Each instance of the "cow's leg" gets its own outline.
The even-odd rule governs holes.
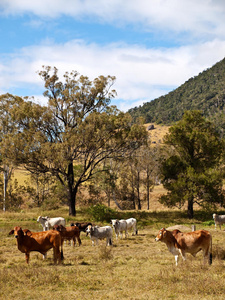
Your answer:
[[[25,253],[26,262],[28,265],[29,261],[29,258],[30,254],[29,253]]]
[[[178,266],[178,262],[179,256],[177,255],[175,255],[175,260],[176,266]]]
[[[61,263],[61,257],[63,256],[62,249],[60,254],[60,249],[57,245],[56,247],[53,247],[53,256],[54,264],[58,263],[56,262]]]
[[[81,245],[81,240],[79,236],[77,238],[79,246]]]
[[[204,264],[207,264],[207,261],[210,266],[212,263],[212,253],[210,253],[210,251],[209,246],[208,248],[204,250],[203,248],[203,256]]]
[[[186,261],[186,256],[185,252],[180,249],[179,250],[179,251],[181,255],[183,260]]]

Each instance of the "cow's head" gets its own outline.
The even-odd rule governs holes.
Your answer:
[[[57,231],[61,232],[67,229],[62,225],[61,224],[59,225],[55,225],[53,226],[53,230],[57,230]]]
[[[111,222],[113,228],[114,228],[119,224],[119,220],[117,219],[112,219]]]
[[[155,241],[162,241],[166,236],[167,232],[165,228],[164,228],[160,229],[160,230],[157,235],[155,239]]]
[[[15,227],[14,228],[14,229],[9,232],[9,235],[15,234],[14,235],[15,238],[20,238],[24,236],[24,233],[21,227],[17,226]]]
[[[91,225],[88,225],[85,231],[86,231],[87,235],[90,234],[91,234],[91,231],[92,233],[94,229],[93,229]]]

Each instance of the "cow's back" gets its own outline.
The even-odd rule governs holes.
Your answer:
[[[106,227],[99,227],[94,229],[94,233],[93,235],[99,239],[103,239],[107,236],[111,237],[113,233],[112,230],[113,229],[109,226],[104,226]]]
[[[61,243],[61,238],[60,233],[54,230],[47,230],[49,231],[37,232],[32,232],[31,236],[27,237],[26,236],[24,237],[27,241],[28,249],[29,247],[30,251],[40,251],[42,252],[47,251],[52,248],[59,247]]]
[[[211,243],[211,233],[205,230],[197,230],[199,231],[190,232],[186,233],[178,232],[173,236],[175,237],[177,241],[178,247],[184,250],[189,253],[193,254],[196,253],[201,250],[209,247]]]

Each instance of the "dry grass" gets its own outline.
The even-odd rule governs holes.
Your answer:
[[[42,255],[35,252],[31,253],[30,265],[26,266],[24,254],[17,249],[15,238],[7,233],[16,225],[20,225],[24,228],[40,231],[40,225],[36,222],[36,218],[41,212],[36,209],[19,213],[0,213],[0,299],[33,299],[50,298],[55,300],[65,299],[155,299],[224,299],[225,287],[225,265],[224,261],[225,255],[225,231],[215,230],[213,225],[204,227],[200,220],[194,220],[198,229],[203,228],[211,231],[213,238],[213,266],[204,266],[202,262],[202,256],[199,252],[196,258],[188,255],[186,263],[181,261],[177,268],[173,255],[169,253],[165,245],[161,243],[156,243],[154,239],[159,229],[163,226],[168,227],[179,223],[190,227],[191,222],[185,219],[180,213],[172,212],[148,212],[134,213],[138,220],[139,228],[139,234],[122,240],[114,238],[113,247],[105,247],[105,241],[100,242],[99,246],[92,247],[90,239],[81,233],[82,246],[73,248],[68,245],[64,246],[65,259],[62,265],[52,265],[52,250],[49,251],[48,258],[43,262]],[[54,213],[67,218],[67,223],[71,222],[67,215],[66,209],[62,209]],[[85,219],[85,215],[78,215],[77,219]],[[52,216],[54,212],[43,212]]]

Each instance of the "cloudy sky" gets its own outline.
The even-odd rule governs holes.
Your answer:
[[[92,80],[100,75],[113,75],[117,78],[113,88],[117,90],[117,98],[111,102],[123,111],[154,99],[176,88],[190,78],[197,75],[225,57],[225,0],[219,0],[55,0],[0,0],[0,95],[7,92],[21,96],[34,96],[37,102],[44,103],[43,94],[44,89],[43,82],[37,73],[45,65],[58,67],[61,76],[67,71],[77,70],[80,74],[88,76]]]

